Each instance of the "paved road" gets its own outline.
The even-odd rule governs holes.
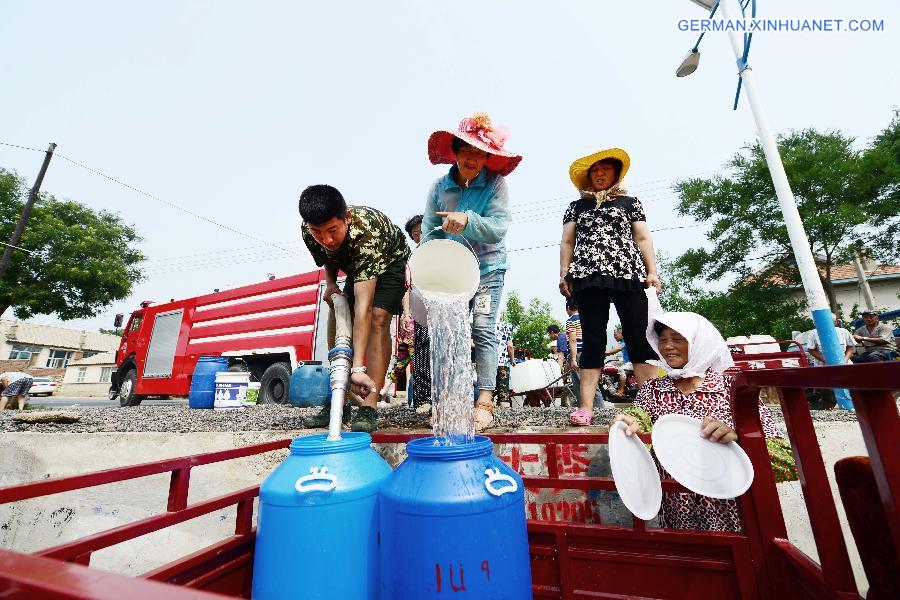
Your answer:
[[[99,398],[50,396],[48,397],[31,397],[29,403],[32,406],[39,407],[66,408],[76,405],[82,407],[115,407],[120,405],[118,399],[111,401],[104,398]],[[146,399],[142,401],[141,406],[171,406],[186,405],[188,400],[179,398],[167,399],[169,400],[153,399]]]

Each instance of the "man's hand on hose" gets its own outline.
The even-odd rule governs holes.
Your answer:
[[[331,297],[334,294],[342,295],[343,296],[345,295],[341,290],[338,285],[334,282],[326,281],[326,285],[323,291],[323,298],[326,303],[333,308]]]

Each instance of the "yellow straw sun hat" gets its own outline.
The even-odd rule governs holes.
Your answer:
[[[614,183],[620,183],[624,178],[630,166],[630,158],[626,151],[620,148],[612,148],[599,151],[592,154],[575,160],[571,165],[569,171],[571,181],[578,190],[591,191],[588,179],[589,171],[592,165],[601,160],[609,158],[619,160],[622,165],[618,180]]]

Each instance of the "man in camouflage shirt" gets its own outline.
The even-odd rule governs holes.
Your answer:
[[[378,390],[385,377],[391,353],[390,328],[392,316],[400,313],[405,292],[405,269],[410,252],[402,231],[377,209],[361,206],[348,206],[338,189],[327,185],[313,185],[304,190],[299,199],[299,211],[303,220],[302,237],[317,265],[324,266],[326,274],[325,301],[330,304],[333,293],[346,294],[353,313],[353,367],[351,371],[351,385],[365,400],[350,424],[352,430],[370,432],[376,429]],[[330,404],[326,403],[321,412],[307,422],[312,426],[326,427],[330,416]],[[339,270],[348,275],[343,291],[338,288],[337,279]],[[345,406],[344,415],[350,417],[350,408]]]

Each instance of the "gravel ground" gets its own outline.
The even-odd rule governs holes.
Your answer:
[[[190,409],[185,406],[153,406],[125,408],[88,407],[66,408],[66,412],[76,412],[80,418],[76,423],[22,423],[14,421],[15,412],[8,410],[0,414],[0,432],[82,433],[103,432],[168,432],[179,433],[202,432],[273,431],[294,431],[306,428],[304,418],[316,412],[317,408],[302,409],[280,406],[263,405],[255,407],[237,410],[202,410]],[[496,408],[495,427],[488,431],[503,432],[533,428],[570,429],[567,420],[570,408]],[[402,405],[379,410],[381,430],[430,429],[426,417]],[[856,421],[856,413],[840,410],[812,411],[813,421]],[[605,430],[605,426],[619,409],[596,409],[594,413],[595,430]],[[769,406],[777,422],[783,420],[779,407]]]

